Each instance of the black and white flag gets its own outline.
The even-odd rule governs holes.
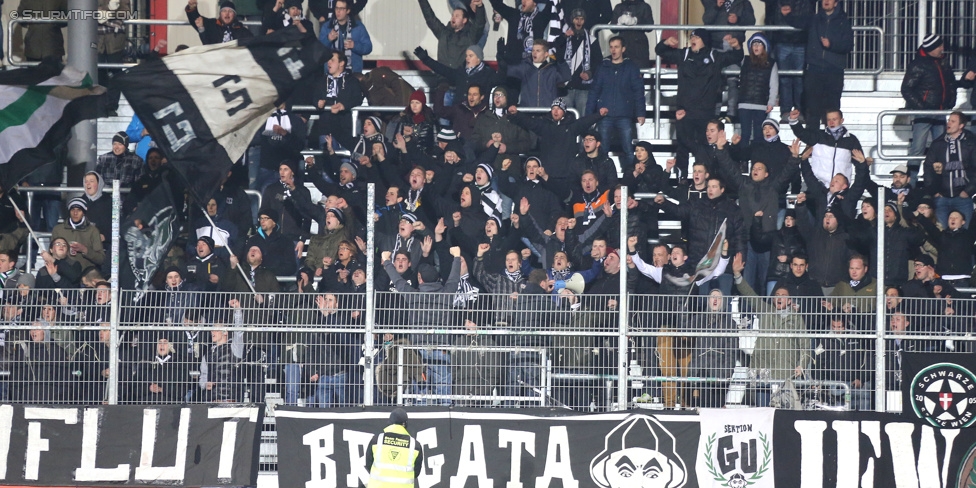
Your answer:
[[[9,188],[19,183],[25,177],[40,167],[55,160],[59,148],[63,147],[70,135],[71,128],[79,122],[96,117],[99,97],[105,91],[104,87],[94,85],[89,74],[61,65],[57,60],[49,59],[35,67],[0,72],[0,141],[0,185]]]
[[[133,300],[137,304],[148,290],[155,274],[162,266],[172,244],[182,229],[182,223],[180,217],[180,209],[176,207],[169,182],[164,178],[162,182],[140,202],[137,208],[121,227],[123,233],[122,238],[124,243],[120,260],[120,288],[128,290],[137,290]]]
[[[196,47],[139,65],[117,79],[117,83],[150,134],[167,156],[170,164],[185,177],[193,194],[202,202],[208,201],[213,190],[223,183],[229,169],[244,153],[254,136],[280,101],[286,99],[297,85],[314,73],[322,73],[327,50],[314,36],[301,33],[295,28],[288,28],[248,40]]]

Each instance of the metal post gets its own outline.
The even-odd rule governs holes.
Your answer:
[[[921,45],[923,40],[926,36],[928,31],[928,0],[920,0],[918,3],[918,18],[917,20],[918,36],[916,45]]]
[[[94,15],[72,15],[68,21],[67,36],[67,65],[89,74],[94,82],[98,82],[97,61],[97,22]],[[87,171],[94,170],[96,161],[97,126],[95,120],[85,120],[73,127],[71,138],[68,142],[68,182],[80,181]],[[68,10],[75,12],[94,12],[98,10],[98,0],[68,0]]]
[[[626,410],[628,406],[628,381],[627,374],[629,361],[628,354],[629,349],[628,336],[628,295],[626,287],[627,283],[627,265],[624,257],[621,261],[619,276],[620,298],[617,305],[619,326],[618,331],[618,360],[617,371],[618,381],[617,402],[618,410]],[[627,213],[628,189],[625,185],[620,188],[621,198],[619,217],[621,222],[619,231],[620,245],[626,257],[627,229]]]
[[[367,188],[367,201],[366,256],[366,272],[365,328],[364,347],[366,352],[364,362],[363,384],[364,390],[364,405],[369,406],[373,405],[373,387],[374,383],[373,372],[373,362],[374,340],[373,331],[375,324],[375,304],[373,275],[375,265],[374,260],[375,222],[372,216],[375,211],[375,183],[368,183]]]
[[[111,268],[110,281],[111,291],[110,326],[109,370],[108,387],[108,403],[115,406],[118,401],[118,394],[119,336],[120,314],[119,283],[119,255],[121,208],[121,193],[119,180],[113,180],[112,205],[111,256]]]
[[[654,108],[655,112],[654,116],[655,130],[654,128],[655,139],[660,139],[661,102],[661,58],[655,53],[655,75],[654,88],[655,92],[654,97]],[[660,43],[661,31],[656,31],[655,35],[658,42]]]
[[[875,381],[876,411],[881,412],[885,411],[885,342],[884,337],[886,325],[885,318],[886,305],[885,301],[884,284],[885,230],[883,212],[876,216],[877,224],[877,237],[876,260],[877,264],[876,325],[875,358]]]

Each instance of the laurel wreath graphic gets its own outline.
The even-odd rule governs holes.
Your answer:
[[[768,470],[771,459],[771,446],[768,440],[768,436],[760,431],[759,438],[763,447],[763,460],[757,470],[751,477],[746,480],[747,485],[752,485],[762,478]],[[717,434],[713,433],[707,439],[705,447],[706,455],[706,466],[715,481],[723,482],[728,487],[728,479],[715,468],[711,454],[716,438]],[[970,485],[966,488],[976,488],[976,466],[970,476]]]

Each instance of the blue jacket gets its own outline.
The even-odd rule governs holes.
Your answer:
[[[363,69],[363,61],[362,57],[371,53],[373,48],[370,37],[364,25],[360,22],[354,19],[348,19],[352,24],[351,32],[347,34],[353,40],[354,45],[351,51],[352,55],[349,61],[352,72],[357,73],[361,73]],[[319,41],[331,49],[344,51],[344,43],[347,36],[346,28],[339,28],[338,32],[339,36],[335,42],[329,41],[328,36],[329,32],[335,29],[335,19],[331,19],[320,30]]]
[[[811,23],[808,33],[806,52],[806,61],[809,66],[825,69],[831,69],[841,71],[846,70],[848,57],[853,48],[853,33],[852,24],[846,13],[838,7],[833,14],[828,16],[822,11],[817,13]],[[823,48],[821,37],[826,37],[830,42],[830,48]]]
[[[545,61],[537,69],[529,59],[517,65],[508,67],[507,72],[508,76],[517,78],[521,81],[520,100],[519,107],[550,107],[552,103],[558,96],[558,85],[568,82],[571,76],[570,69],[566,63]]]
[[[133,114],[131,121],[126,130],[126,132],[131,142],[136,142],[137,146],[135,152],[145,162],[147,152],[150,147],[153,147],[151,136],[147,135],[143,136],[141,132],[145,129],[143,124],[137,115]]]
[[[633,118],[644,117],[646,113],[646,101],[644,95],[644,86],[640,71],[636,64],[629,59],[624,59],[622,63],[614,64],[609,58],[605,58],[597,72],[587,102],[586,113],[595,113],[601,108],[608,108],[608,117],[624,117]]]

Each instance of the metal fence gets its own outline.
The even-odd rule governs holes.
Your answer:
[[[119,328],[109,327],[112,305],[108,287],[82,290],[14,290],[3,308],[3,365],[0,394],[8,402],[97,404],[115,399],[118,403],[259,402],[328,408],[355,405],[406,405],[552,407],[588,411],[608,411],[634,406],[662,408],[774,406],[813,409],[900,410],[888,392],[900,390],[900,354],[904,351],[973,352],[972,338],[976,325],[976,301],[966,298],[888,298],[882,315],[875,313],[876,297],[766,297],[730,296],[716,290],[707,295],[597,295],[564,293],[535,295],[376,293],[375,327],[366,326],[365,294],[283,293],[244,294],[176,291],[150,292],[134,304],[131,291],[120,294]],[[630,301],[622,336],[617,332],[621,318],[615,307],[624,299]],[[628,406],[617,403],[620,388],[625,389]],[[366,335],[373,335],[375,347],[366,349]]]

